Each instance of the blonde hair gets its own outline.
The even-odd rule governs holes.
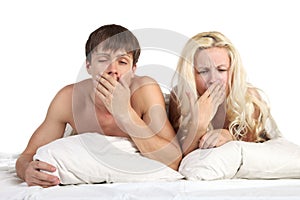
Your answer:
[[[228,129],[230,133],[240,140],[250,131],[250,133],[255,133],[255,142],[259,142],[267,140],[268,137],[265,129],[268,118],[273,122],[267,103],[261,99],[259,95],[254,95],[250,90],[255,90],[257,94],[259,90],[246,82],[246,73],[242,64],[240,56],[238,52],[229,39],[219,32],[204,32],[196,35],[189,40],[184,47],[180,58],[178,62],[175,77],[177,77],[177,84],[175,92],[176,96],[179,101],[179,107],[181,111],[180,124],[184,126],[187,124],[181,124],[187,121],[182,119],[189,113],[190,107],[189,100],[187,96],[187,92],[196,99],[198,95],[195,82],[194,63],[194,58],[197,51],[214,47],[223,48],[227,50],[230,61],[230,65],[228,81],[228,88],[229,92],[226,101],[226,109],[227,107],[226,116],[229,123]],[[254,118],[253,115],[256,110],[258,111],[258,118]]]

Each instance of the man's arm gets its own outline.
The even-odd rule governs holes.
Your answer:
[[[155,81],[148,77],[143,77],[143,81],[139,83],[140,87],[135,90],[131,97],[131,104],[132,106],[129,112],[129,117],[123,119],[123,126],[134,142],[142,154],[147,157],[161,162],[176,170],[177,170],[182,157],[181,149],[174,130],[168,119],[163,95],[159,86]]]
[[[174,131],[167,117],[163,95],[156,81],[148,77],[136,77],[131,80],[133,80],[130,89],[127,78],[132,74],[128,73],[122,77],[119,82],[106,73],[99,77],[95,92],[97,97],[102,101],[107,109],[112,115],[120,128],[129,135],[141,153],[147,157],[161,162],[176,170],[177,170],[182,157],[181,150]]]
[[[53,172],[56,170],[55,167],[47,163],[40,161],[33,161],[33,157],[35,154],[38,148],[55,140],[62,137],[65,129],[66,123],[65,119],[67,119],[68,111],[71,107],[70,103],[70,99],[73,95],[69,96],[72,91],[69,85],[58,93],[50,104],[46,117],[44,121],[37,129],[32,135],[26,148],[17,160],[16,165],[16,171],[18,176],[25,181],[26,181],[29,186],[34,185],[39,185],[45,187],[47,187],[59,184],[58,177],[42,172],[43,171]]]

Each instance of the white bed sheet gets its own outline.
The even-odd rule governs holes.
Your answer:
[[[277,199],[300,199],[300,179],[263,180],[254,180],[239,179],[208,181],[191,181],[183,180],[171,182],[154,182],[132,183],[95,184],[70,185],[66,186],[57,186],[48,188],[44,188],[37,186],[28,187],[25,182],[21,181],[16,175],[14,165],[18,154],[6,154],[0,153],[0,199],[6,200],[25,199],[41,199],[45,200],[60,199],[64,200],[71,199],[121,199],[123,200],[134,199],[138,200],[143,199],[162,199],[166,200],[170,199],[174,200],[189,199]]]

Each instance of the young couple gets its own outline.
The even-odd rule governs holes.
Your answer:
[[[272,137],[265,129],[267,120],[272,120],[268,107],[261,97],[257,89],[246,83],[245,73],[237,51],[229,40],[219,32],[207,32],[198,34],[190,39],[185,46],[180,57],[176,71],[178,81],[171,93],[169,112],[169,117],[166,111],[164,97],[158,84],[154,79],[146,76],[136,76],[135,72],[140,54],[140,46],[135,36],[127,29],[118,25],[113,24],[102,26],[90,34],[86,44],[86,68],[91,78],[66,86],[60,90],[51,102],[45,119],[32,135],[26,148],[16,162],[17,175],[30,186],[35,185],[46,187],[57,185],[61,182],[57,177],[45,172],[55,172],[55,167],[45,162],[32,159],[38,148],[62,137],[68,123],[76,134],[95,132],[110,136],[125,137],[131,140],[143,156],[159,161],[176,170],[177,170],[183,156],[198,148],[211,148],[220,146],[227,142],[234,140],[241,140],[251,142],[264,142]]]

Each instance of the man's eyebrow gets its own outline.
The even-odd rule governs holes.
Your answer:
[[[117,55],[117,57],[129,57],[130,59],[130,55],[128,53],[124,53],[124,54]]]
[[[95,55],[100,56],[110,56],[110,54],[106,53],[95,53]]]
[[[104,56],[111,57],[111,55],[112,54],[108,53],[98,52],[100,53],[95,53],[96,56]],[[121,53],[121,54],[114,56],[117,58],[123,57],[127,57],[130,58],[130,55],[127,53]]]

